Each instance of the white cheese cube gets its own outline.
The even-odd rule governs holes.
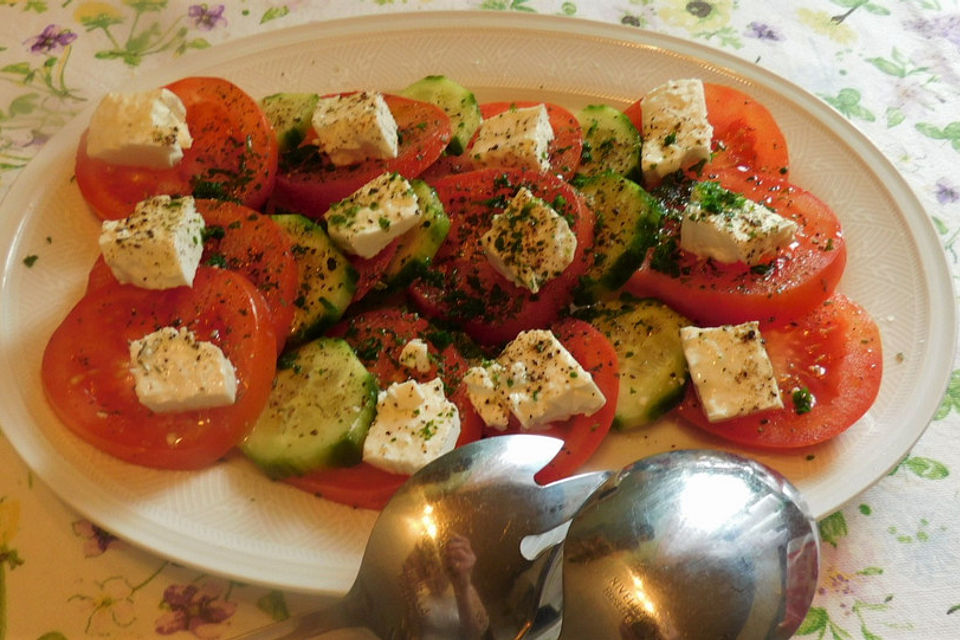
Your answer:
[[[192,147],[192,140],[186,120],[186,109],[179,97],[168,89],[161,88],[133,94],[109,93],[101,100],[92,117],[87,135],[86,152],[90,157],[101,159],[114,164],[138,166],[157,169],[171,168],[183,158],[183,149]]]
[[[405,344],[399,355],[398,360],[401,365],[412,371],[423,373],[430,371],[431,365],[430,356],[427,343],[418,338],[414,338]]]
[[[142,404],[157,413],[180,412],[231,405],[236,401],[237,382],[235,369],[218,346],[210,342],[198,341],[193,333],[185,328],[165,327],[130,343],[129,350],[136,395]]]
[[[462,378],[468,397],[477,413],[486,425],[501,430],[505,430],[509,424],[509,412],[499,385],[499,380],[504,368],[497,363],[492,363],[486,367],[476,366],[469,369]]]
[[[392,384],[378,395],[377,415],[367,434],[363,449],[363,460],[367,463],[393,473],[412,474],[431,461],[453,449],[460,434],[460,420],[457,406],[445,398],[442,379],[436,378],[429,382],[421,384],[413,380]]]
[[[710,159],[713,129],[708,120],[702,80],[696,79],[681,79],[670,81],[651,90],[642,99],[642,132],[641,166],[645,180],[649,183],[656,183],[661,178],[676,171],[693,165],[700,161]]]
[[[203,252],[202,232],[205,225],[203,217],[195,209],[194,199],[190,196],[176,197],[160,195],[138,203],[133,214],[127,218],[119,220],[107,220],[102,223],[99,239],[99,247],[107,264],[118,281],[149,289],[164,289],[182,286],[191,286]]]
[[[530,330],[520,334],[506,346],[498,361],[511,372],[503,387],[509,409],[524,428],[532,428],[581,414],[591,415],[604,406],[606,400],[591,376],[549,330]]]
[[[545,202],[534,196],[525,186],[521,188],[502,213],[493,216],[491,226],[479,239],[492,266],[509,281],[536,294],[546,282],[560,275],[573,261],[577,246],[577,240],[567,221]]]
[[[758,324],[754,322],[709,328],[681,327],[681,341],[692,379],[708,420],[715,422],[783,406],[773,368],[765,348]]]
[[[365,258],[370,258],[378,253],[395,239],[419,223],[421,215],[417,197],[410,183],[399,174],[387,172],[374,179],[343,200],[332,205],[324,215],[329,236],[345,252]]]
[[[509,109],[484,120],[477,131],[471,150],[472,156],[477,165],[481,166],[526,168],[536,171],[545,171],[550,169],[549,154],[549,144],[554,138],[554,134],[545,105],[540,104],[532,107]]]
[[[606,399],[591,376],[549,330],[530,330],[520,334],[508,344],[494,363],[485,367],[473,367],[464,377],[468,396],[480,416],[488,426],[504,429],[511,414],[524,429],[534,429],[581,414],[591,415],[604,406]]]
[[[756,265],[773,256],[779,250],[788,246],[793,242],[798,225],[761,205],[738,194],[728,191],[711,181],[696,184],[682,218],[680,245],[681,249],[726,263],[744,262],[748,265]]]
[[[397,124],[381,93],[361,92],[320,98],[312,115],[312,125],[316,136],[311,142],[327,155],[335,166],[347,166],[373,158],[394,158],[398,156],[399,142]]]

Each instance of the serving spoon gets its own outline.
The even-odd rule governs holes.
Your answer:
[[[559,452],[562,440],[537,435],[505,435],[473,442],[435,460],[410,477],[386,505],[373,526],[354,584],[343,598],[326,608],[258,629],[239,637],[243,640],[299,640],[342,628],[366,628],[382,639],[418,638],[434,632],[434,637],[465,638],[485,630],[496,640],[518,638],[545,625],[537,613],[558,613],[559,604],[551,606],[541,599],[549,562],[558,563],[558,556],[549,554],[550,534],[565,526],[595,488],[612,474],[605,472],[588,473],[544,485],[537,484],[533,476]]]
[[[785,640],[791,637],[804,619],[816,590],[819,570],[819,538],[817,526],[799,492],[784,477],[760,463],[734,454],[699,450],[677,450],[639,460],[609,478],[592,495],[572,521],[563,543],[561,640]]]

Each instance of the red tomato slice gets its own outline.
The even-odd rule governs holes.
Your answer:
[[[357,281],[352,302],[356,303],[362,299],[371,291],[378,287],[381,283],[384,273],[397,252],[401,240],[397,238],[371,258],[365,258],[355,255],[348,255],[348,259],[357,273]]]
[[[442,343],[446,335],[433,328],[427,320],[414,313],[395,308],[364,312],[341,323],[330,330],[329,335],[342,337],[349,342],[362,362],[376,377],[381,388],[410,379],[425,382],[439,376],[448,388],[457,389],[449,398],[458,407],[461,423],[461,432],[457,442],[458,447],[481,437],[482,421],[473,410],[464,390],[457,388],[468,364],[454,345]],[[284,478],[284,481],[303,490],[352,506],[374,509],[381,509],[408,476],[389,473],[368,464],[364,463],[352,467],[318,470],[299,477]],[[413,338],[419,338],[427,342],[431,365],[427,372],[419,372],[405,367],[399,361],[400,351]],[[444,347],[440,350],[434,342],[438,342]]]
[[[207,230],[205,235],[203,264],[225,267],[245,275],[260,291],[268,304],[277,340],[278,353],[282,349],[290,332],[299,285],[299,274],[289,235],[271,219],[250,208],[232,202],[204,199],[196,199],[196,208],[204,218]]]
[[[714,423],[707,420],[692,385],[678,409],[678,414],[698,427],[718,436],[741,444],[763,448],[792,448],[813,445],[827,440],[843,432],[863,416],[873,403],[879,391],[882,375],[882,349],[879,329],[863,308],[840,294],[836,294],[808,314],[780,327],[764,329],[763,334],[785,408]],[[807,413],[798,413],[798,400],[793,393],[803,390],[809,391],[813,406]]]
[[[452,224],[447,238],[433,259],[430,275],[414,282],[410,289],[412,299],[425,315],[444,319],[458,324],[475,339],[485,344],[498,344],[510,340],[523,330],[550,325],[570,302],[573,290],[586,267],[586,252],[593,242],[594,214],[571,186],[558,177],[519,170],[486,169],[439,178],[433,184]],[[477,239],[489,228],[490,220],[517,191],[522,186],[526,186],[533,194],[549,203],[573,222],[571,226],[578,243],[573,262],[562,275],[545,283],[536,295],[511,283],[492,267]]]
[[[527,108],[541,104],[545,105],[555,135],[548,148],[551,169],[547,172],[569,180],[574,176],[579,167],[583,141],[581,128],[578,120],[570,111],[556,104],[531,101],[519,101],[515,102],[497,102],[480,104],[481,115],[485,119],[513,108]],[[423,179],[432,180],[454,173],[462,173],[480,169],[471,159],[470,148],[472,144],[472,139],[465,152],[459,156],[445,155],[424,172]]]
[[[442,110],[431,104],[385,93],[384,98],[397,123],[400,142],[398,157],[389,159],[373,159],[347,167],[335,167],[324,155],[317,153],[315,147],[305,146],[284,155],[271,205],[277,209],[290,210],[315,218],[321,216],[331,204],[345,198],[371,180],[385,172],[396,172],[409,179],[416,177],[439,157],[449,141],[451,133],[449,118]]]
[[[187,109],[187,123],[193,139],[192,148],[184,150],[182,162],[170,169],[160,170],[109,164],[86,155],[86,132],[81,138],[76,157],[76,178],[83,197],[98,216],[104,219],[116,219],[128,216],[138,202],[154,195],[191,195],[196,184],[216,185],[215,190],[226,198],[235,200],[255,209],[261,207],[273,188],[277,170],[277,143],[272,129],[257,102],[237,86],[221,78],[189,77],[166,86],[180,97]]]
[[[597,329],[585,321],[569,318],[556,322],[551,328],[557,338],[592,377],[606,399],[605,405],[592,415],[576,415],[563,422],[555,423],[535,432],[539,435],[551,436],[564,440],[563,446],[557,454],[536,476],[537,481],[544,484],[569,476],[584,464],[594,453],[608,432],[614,419],[619,391],[619,367],[615,349],[606,337]],[[483,430],[487,436],[493,437],[507,433],[526,433],[511,416],[511,425],[505,432],[487,427]]]
[[[390,473],[365,463],[353,466],[318,470],[304,475],[285,478],[284,482],[304,491],[332,501],[354,507],[379,510],[383,508],[409,476]]]
[[[829,207],[810,193],[777,177],[743,173],[735,169],[725,169],[705,175],[702,179],[718,181],[722,186],[769,207],[781,215],[798,223],[800,228],[794,243],[775,258],[768,269],[751,268],[742,263],[723,264],[680,251],[657,270],[650,259],[632,276],[624,289],[640,297],[655,297],[695,321],[704,325],[733,324],[757,319],[764,325],[781,324],[809,311],[828,298],[841,278],[846,262],[846,247],[839,220]]]
[[[704,90],[708,119],[714,130],[711,161],[707,168],[714,170],[731,167],[736,167],[746,171],[782,175],[787,173],[789,161],[788,150],[785,138],[774,118],[766,108],[745,93],[732,87],[704,82]],[[642,105],[640,99],[624,109],[624,113],[642,132]]]
[[[117,284],[103,286],[82,298],[52,335],[43,354],[42,375],[43,388],[54,411],[69,429],[101,450],[125,461],[154,468],[195,469],[208,466],[228,452],[248,431],[267,402],[275,370],[276,342],[265,300],[247,279],[230,271],[200,267],[193,286],[157,291]],[[163,326],[181,325],[193,331],[199,340],[210,341],[220,347],[236,369],[238,384],[237,401],[231,406],[177,413],[153,413],[138,401],[130,368],[129,343]]]

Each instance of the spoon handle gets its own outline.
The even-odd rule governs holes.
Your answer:
[[[296,615],[278,623],[272,623],[231,639],[232,640],[306,640],[332,630],[356,626],[356,622],[350,619],[342,603],[337,603],[329,607],[316,611]]]

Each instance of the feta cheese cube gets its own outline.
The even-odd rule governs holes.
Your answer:
[[[793,242],[798,225],[761,205],[740,195],[724,189],[714,182],[704,182],[696,184],[692,191],[691,200],[685,209],[682,220],[680,246],[683,250],[726,263],[744,262],[748,265],[757,265],[773,256],[778,251]]]
[[[319,98],[312,116],[312,121],[315,137],[311,142],[327,155],[335,166],[347,166],[373,158],[394,158],[398,156],[399,141],[397,124],[382,94],[364,91],[353,93]]]
[[[567,419],[578,414],[591,415],[604,406],[606,400],[591,376],[549,330],[530,330],[520,334],[506,346],[498,361],[511,372],[504,389],[509,409],[525,429]]]
[[[536,197],[525,187],[521,188],[502,213],[493,216],[491,228],[482,235],[480,240],[486,255],[492,266],[509,281],[536,294],[546,282],[560,275],[573,261],[577,246],[577,239],[566,220],[544,201]]]
[[[520,334],[508,344],[494,363],[485,367],[472,367],[464,377],[468,396],[481,418],[490,426],[503,429],[507,426],[508,414],[513,416],[524,429],[534,429],[581,414],[591,415],[604,406],[606,399],[591,376],[549,330],[530,330]]]
[[[652,184],[669,174],[710,158],[713,129],[708,120],[702,80],[696,79],[681,79],[667,82],[648,92],[642,99],[642,132],[641,166],[645,180]]]
[[[412,380],[392,384],[378,395],[377,415],[367,434],[363,449],[363,461],[392,473],[411,474],[431,461],[453,449],[460,434],[460,420],[457,406],[445,398],[442,379],[437,378],[422,384]]]
[[[681,341],[692,379],[708,420],[715,422],[770,409],[784,408],[772,365],[764,345],[758,323],[754,322],[709,328],[681,327]]]
[[[554,133],[545,104],[540,104],[532,107],[522,108],[511,108],[484,120],[477,131],[471,150],[474,161],[480,166],[527,168],[536,171],[545,171],[550,169],[549,154],[549,144],[554,138]]]
[[[102,255],[118,281],[149,289],[164,289],[182,286],[191,286],[203,252],[202,232],[205,226],[203,217],[196,211],[193,197],[174,197],[160,195],[138,203],[131,217],[118,220],[107,220],[102,223],[99,244]]]
[[[419,223],[421,216],[418,199],[410,183],[399,174],[387,172],[374,179],[343,200],[332,205],[324,215],[330,237],[345,252],[367,258],[376,255],[392,241]]]
[[[418,338],[414,338],[405,344],[398,358],[400,364],[410,370],[420,373],[425,373],[430,371],[431,365],[430,356],[427,343]]]
[[[161,88],[143,92],[126,94],[109,93],[102,99],[92,116],[87,135],[86,150],[88,156],[116,164],[161,169],[173,167],[183,158],[183,149],[192,147],[192,140],[186,120],[186,109],[179,97],[168,89]]]
[[[499,382],[504,367],[495,362],[485,366],[476,366],[469,369],[462,378],[468,397],[477,413],[486,425],[502,430],[506,429],[509,423],[509,412],[501,392]]]
[[[136,395],[143,405],[157,413],[180,412],[231,405],[236,401],[237,382],[235,369],[218,346],[210,342],[196,340],[195,334],[185,328],[164,327],[129,344],[131,371],[134,377]]]

